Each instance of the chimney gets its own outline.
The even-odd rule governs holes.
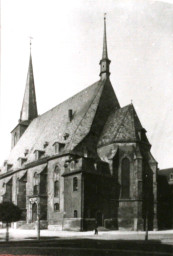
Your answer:
[[[72,121],[73,117],[73,110],[71,109],[68,110],[68,115],[69,121]]]

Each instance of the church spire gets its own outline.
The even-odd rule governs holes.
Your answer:
[[[104,14],[104,29],[103,42],[103,46],[102,59],[100,61],[100,76],[102,80],[108,78],[110,74],[109,70],[109,66],[111,61],[108,58],[107,43],[106,28],[106,14]]]
[[[20,114],[20,118],[19,122],[26,121],[30,121],[36,117],[38,116],[37,111],[37,107],[35,90],[34,79],[32,62],[31,47],[31,41],[30,44],[30,55],[28,72],[27,77],[26,85],[25,90],[22,107]]]

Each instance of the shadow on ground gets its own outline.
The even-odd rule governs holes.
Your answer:
[[[147,241],[135,240],[127,240],[129,241],[121,240],[103,240],[98,238],[96,239],[80,238],[66,239],[55,237],[48,238],[44,237],[39,241],[35,240],[25,241],[12,241],[8,243],[4,242],[0,242],[0,254],[23,255],[38,255],[67,256],[110,256],[114,255],[119,256],[126,255],[130,256],[145,255],[149,256],[152,255],[156,256],[160,255],[171,256],[173,255],[173,245],[163,244],[158,240]]]

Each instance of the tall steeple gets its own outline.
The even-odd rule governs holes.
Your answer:
[[[11,146],[12,148],[16,145],[20,138],[23,134],[29,125],[32,120],[38,116],[37,111],[36,97],[35,90],[34,79],[32,62],[31,49],[31,41],[30,44],[30,55],[28,72],[27,77],[26,85],[25,90],[22,107],[20,114],[20,117],[19,122],[15,128],[11,131],[12,138],[11,142]]]
[[[34,118],[38,116],[37,111],[37,107],[35,90],[34,79],[32,62],[31,50],[30,53],[29,66],[28,71],[27,78],[25,90],[22,107],[20,114],[20,117],[19,122],[26,121],[30,121],[34,119]],[[30,45],[31,47],[31,43],[30,41]]]
[[[109,70],[109,66],[111,61],[108,59],[107,44],[106,28],[106,14],[104,14],[104,27],[103,42],[103,48],[102,59],[100,61],[100,74],[101,80],[108,78],[110,74]]]

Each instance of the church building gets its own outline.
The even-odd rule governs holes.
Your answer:
[[[83,90],[42,115],[38,115],[32,61],[32,56],[30,55],[29,65],[25,90],[19,121],[11,133],[12,148],[8,159],[4,161],[0,174],[0,201],[10,201],[19,206],[23,211],[22,220],[16,224],[21,228],[33,228],[38,217],[42,228],[53,230],[93,230],[96,225],[111,229],[142,230],[148,225],[149,230],[157,229],[157,164],[150,151],[151,145],[147,138],[145,129],[142,125],[132,104],[121,107],[110,81],[110,61],[108,57],[106,33],[106,19],[104,18],[103,52],[100,62],[100,75],[99,80]]]

